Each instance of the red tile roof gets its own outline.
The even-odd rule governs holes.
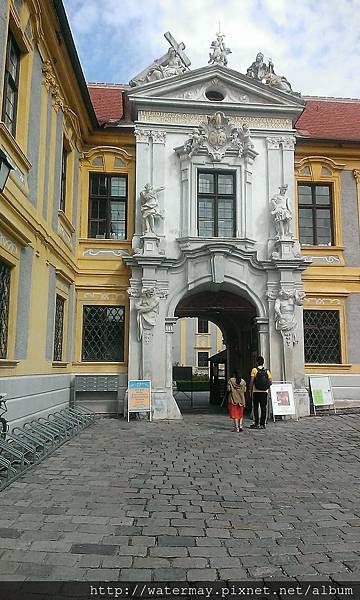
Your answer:
[[[113,84],[88,83],[89,92],[96,116],[100,125],[114,125],[124,117],[124,101],[123,96],[124,86]]]
[[[360,100],[352,99],[308,97],[306,101],[306,107],[295,123],[295,127],[300,134],[308,138],[319,139],[360,141]],[[100,125],[115,125],[125,117],[124,91],[130,88],[124,84],[89,83],[88,88],[95,112]]]
[[[297,120],[295,126],[299,133],[307,137],[321,139],[337,140],[360,141],[360,100],[351,99],[319,98],[306,98],[306,106],[303,112]]]

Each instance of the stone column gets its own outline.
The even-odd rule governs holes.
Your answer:
[[[259,342],[259,347],[260,355],[262,355],[264,359],[265,365],[270,368],[270,357],[269,353],[270,349],[269,344],[269,319],[262,317],[257,317],[255,320],[258,328]]]

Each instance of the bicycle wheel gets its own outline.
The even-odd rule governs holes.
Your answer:
[[[6,419],[2,418],[0,418],[0,438],[1,440],[5,440],[7,431],[8,428]]]

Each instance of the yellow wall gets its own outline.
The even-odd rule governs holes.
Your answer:
[[[360,256],[358,266],[345,266],[342,224],[343,212],[347,208],[342,200],[341,174],[347,171],[354,177],[357,184],[358,219],[360,219],[360,180],[356,173],[360,173],[360,153],[358,148],[354,145],[339,144],[303,143],[299,141],[296,146],[295,161],[295,176],[296,182],[305,182],[330,183],[333,191],[334,246],[310,246],[302,247],[302,254],[306,256],[319,256],[336,257],[339,262],[332,264],[324,264],[314,263],[306,269],[303,275],[304,287],[306,294],[304,309],[333,310],[339,311],[342,355],[342,365],[307,365],[305,370],[309,373],[326,371],[336,373],[348,372],[360,373],[360,364],[349,364],[348,357],[346,319],[346,298],[353,293],[360,293]]]
[[[21,51],[17,124],[15,138],[6,128],[4,124],[0,124],[0,143],[18,172],[12,172],[0,200],[0,258],[12,266],[7,359],[0,359],[0,375],[44,374],[74,372],[125,372],[127,367],[128,294],[129,273],[120,256],[108,254],[84,255],[85,249],[108,250],[130,250],[133,232],[134,174],[135,143],[132,135],[120,132],[115,136],[107,131],[94,132],[64,43],[60,44],[56,34],[58,23],[50,3],[41,3],[37,0],[23,0],[20,16],[16,12],[13,3],[7,0],[9,25]],[[128,174],[128,240],[87,240],[88,184],[90,171]],[[82,307],[83,303],[94,304],[123,304],[126,308],[125,359],[123,363],[81,363]],[[43,71],[39,120],[40,125],[39,162],[36,175],[37,203],[36,207],[30,202],[28,182],[31,165],[26,154],[30,124],[31,86],[35,47],[39,51],[43,64]],[[56,281],[53,300],[55,305],[55,294],[61,295],[65,300],[63,347],[63,360],[56,363],[45,359],[49,286],[49,268],[55,269]],[[63,135],[69,152],[67,166],[66,203],[65,213],[58,210],[57,198],[52,202],[55,187],[56,135],[58,115],[63,112]],[[25,302],[29,313],[28,350],[26,359],[15,360],[16,319],[19,302]],[[30,297],[19,298],[20,250],[28,245],[33,248],[33,258]],[[66,363],[67,343],[67,328],[69,320],[69,288],[73,284],[76,289],[73,360]],[[73,195],[75,170],[78,169],[78,191],[77,214],[73,214]],[[58,212],[58,230],[54,231],[52,225],[53,210]],[[103,157],[103,167],[94,166],[92,162],[95,157]],[[45,193],[45,182],[48,171],[49,193]],[[51,101],[51,119],[47,117],[49,97]],[[45,201],[48,205],[47,218],[42,214]],[[70,242],[74,233],[76,237],[75,252]],[[0,65],[0,79],[4,78],[4,65]],[[50,138],[50,152],[47,153],[47,138]],[[5,52],[6,37],[0,41]],[[78,167],[75,160],[78,154],[80,158]]]

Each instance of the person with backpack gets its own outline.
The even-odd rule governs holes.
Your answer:
[[[241,377],[236,370],[227,383],[228,399],[228,405],[229,415],[233,420],[234,425],[233,430],[235,432],[242,432],[243,430],[242,426],[245,403],[246,382]]]
[[[251,372],[250,389],[250,394],[252,398],[253,405],[254,423],[249,427],[253,429],[266,428],[267,405],[268,395],[268,391],[272,383],[272,376],[270,371],[264,367],[264,359],[262,356],[258,356],[256,360],[256,367],[253,368]],[[259,417],[259,405],[260,407],[260,420]]]

